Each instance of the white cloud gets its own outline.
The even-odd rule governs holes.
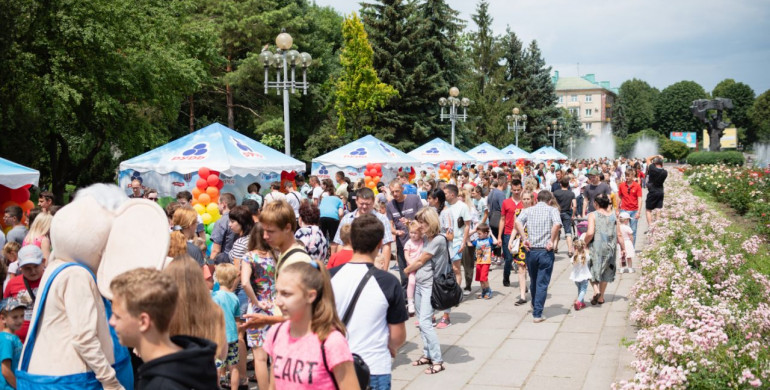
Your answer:
[[[749,84],[758,94],[770,89],[770,74],[767,70],[770,58],[770,2],[762,0],[648,0],[490,0],[490,12],[494,19],[493,28],[496,34],[504,34],[507,24],[526,44],[536,38],[547,62],[562,75],[577,75],[576,63],[580,63],[580,74],[595,73],[598,79],[611,81],[614,86],[634,77],[640,78],[661,89],[676,81],[691,80],[698,82],[709,92],[720,80],[730,77]],[[468,21],[467,29],[477,28],[470,18],[479,2],[466,0],[448,0],[448,4],[461,13],[460,17]],[[348,13],[360,9],[358,0],[315,0],[320,5],[330,5],[341,12]]]

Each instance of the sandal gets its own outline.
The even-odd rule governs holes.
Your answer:
[[[432,364],[429,368],[424,371],[424,373],[430,375],[438,373],[445,370],[443,363],[438,363],[436,364]],[[437,367],[439,368],[437,370],[436,366]]]
[[[485,298],[485,294],[483,292],[476,295],[478,296],[475,298],[480,299],[481,299]]]
[[[525,303],[527,303],[527,300],[522,298],[519,298],[514,304],[515,306],[519,306]]]
[[[601,304],[605,303],[605,300],[601,300],[600,302],[597,298],[597,304],[601,305]]]
[[[427,365],[432,364],[432,360],[424,356],[422,356],[417,360],[412,362],[412,366],[416,366]]]
[[[598,303],[598,299],[600,295],[601,294],[595,294],[590,301],[592,305],[596,305]]]

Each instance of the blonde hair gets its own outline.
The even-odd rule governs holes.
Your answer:
[[[172,219],[172,230],[170,234],[170,239],[168,257],[175,258],[187,253],[187,239],[181,229],[189,228],[192,224],[197,223],[197,213],[192,207],[179,207],[174,211]]]
[[[525,192],[532,192],[539,188],[538,180],[532,177],[528,177],[525,181],[523,188]]]
[[[160,332],[167,332],[178,301],[179,291],[172,278],[158,270],[150,268],[139,268],[122,273],[111,281],[110,288],[114,296],[123,300],[126,309],[132,316],[137,317],[142,313],[148,313],[156,329]]]
[[[238,277],[238,270],[233,264],[227,263],[223,263],[216,266],[215,270],[214,277],[219,284],[231,290],[235,289],[237,285]]]
[[[4,257],[8,256],[8,254],[12,252],[17,254],[21,247],[21,245],[14,241],[10,241],[12,242],[8,242],[3,246],[2,251]]]
[[[575,241],[573,245],[575,251],[573,257],[572,262],[575,264],[579,264],[584,265],[588,259],[586,257],[587,247],[585,243],[582,238]]]
[[[280,230],[284,230],[288,224],[290,226],[292,232],[297,230],[296,216],[293,207],[283,200],[276,200],[264,206],[259,216],[259,219],[262,224],[267,224],[275,226]]]
[[[417,230],[418,230],[421,228],[420,223],[415,220],[409,221],[407,225],[410,232]]]
[[[432,239],[434,237],[440,232],[440,228],[439,217],[436,211],[431,207],[423,207],[415,216],[415,220],[418,222],[423,222],[428,225],[428,229],[424,233],[428,237]]]
[[[53,218],[50,213],[40,213],[35,219],[29,230],[29,231],[26,237],[27,242],[31,243],[35,239],[42,237],[46,237],[50,230],[51,222]]]
[[[206,285],[201,268],[196,261],[188,255],[183,255],[174,259],[162,272],[174,280],[179,290],[179,297],[175,313],[172,318],[169,328],[170,335],[187,335],[211,340],[217,344],[217,357],[226,357],[228,347],[226,339],[224,314],[220,307],[214,302]]]
[[[321,266],[316,267],[308,263],[300,262],[287,265],[281,269],[281,275],[293,274],[297,276],[306,295],[309,290],[316,290],[317,296],[312,304],[311,317],[311,331],[316,334],[320,341],[324,341],[333,330],[341,332],[344,336],[346,332],[344,325],[338,316],[335,304],[334,293],[331,284],[329,274],[325,267]]]

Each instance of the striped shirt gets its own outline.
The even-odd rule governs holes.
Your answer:
[[[553,226],[557,225],[561,226],[561,219],[558,210],[550,206],[543,202],[538,202],[536,205],[525,209],[521,211],[517,218],[520,223],[527,228],[528,238],[530,242],[531,248],[545,248],[550,239]]]
[[[333,240],[333,243],[340,245],[344,245],[343,244],[340,237],[340,232],[343,226],[350,225],[353,221],[358,215],[358,211],[351,211],[344,215],[341,219],[337,231]],[[384,226],[384,236],[382,241],[383,245],[391,244],[394,240],[392,235],[390,227],[390,223],[386,216],[373,210],[370,212],[377,217]]]

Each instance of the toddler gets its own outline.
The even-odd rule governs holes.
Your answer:
[[[2,376],[0,376],[0,388],[5,389],[12,388],[16,389],[16,368],[18,367],[23,345],[16,333],[23,324],[26,306],[19,301],[13,298],[7,298],[1,305],[0,317],[3,323],[3,330],[0,334],[0,361],[2,365]]]
[[[635,251],[633,241],[633,231],[630,225],[630,215],[624,211],[619,214],[620,230],[623,240],[624,238],[625,257],[621,259],[622,267],[619,273],[633,273],[635,272],[632,266],[632,261]]]
[[[490,299],[492,296],[492,291],[489,285],[488,276],[489,270],[492,260],[492,250],[496,244],[497,240],[489,235],[490,230],[487,224],[483,223],[476,226],[476,231],[479,237],[471,242],[475,249],[475,254],[476,266],[475,279],[481,283],[481,292],[477,295],[477,299]]]
[[[326,267],[329,269],[348,263],[352,258],[353,254],[353,250],[351,244],[350,233],[352,225],[348,224],[340,228],[340,239],[343,243],[342,248],[337,252],[331,255]]]
[[[238,389],[240,382],[240,373],[238,367],[239,357],[238,338],[239,340],[238,327],[241,315],[238,297],[232,292],[237,285],[239,274],[237,269],[233,264],[223,263],[216,266],[214,277],[219,284],[219,290],[212,293],[212,297],[215,303],[220,306],[224,313],[225,317],[225,324],[228,347],[226,359],[225,361],[216,360],[216,366],[220,373],[220,378],[225,378],[226,369],[230,368],[230,387],[234,390]],[[220,383],[227,382],[220,379]]]
[[[580,310],[586,306],[583,301],[591,275],[588,265],[589,257],[589,252],[584,241],[581,239],[575,240],[574,247],[575,252],[571,261],[573,268],[570,276],[570,280],[574,281],[578,289],[578,295],[577,299],[574,303],[574,307],[576,311]]]
[[[411,221],[408,225],[410,238],[404,246],[404,253],[407,266],[412,264],[417,261],[421,254],[424,242],[422,233],[419,222]],[[416,281],[415,272],[411,272],[408,276],[407,295],[407,306],[409,315],[413,316],[415,312],[414,298]]]

